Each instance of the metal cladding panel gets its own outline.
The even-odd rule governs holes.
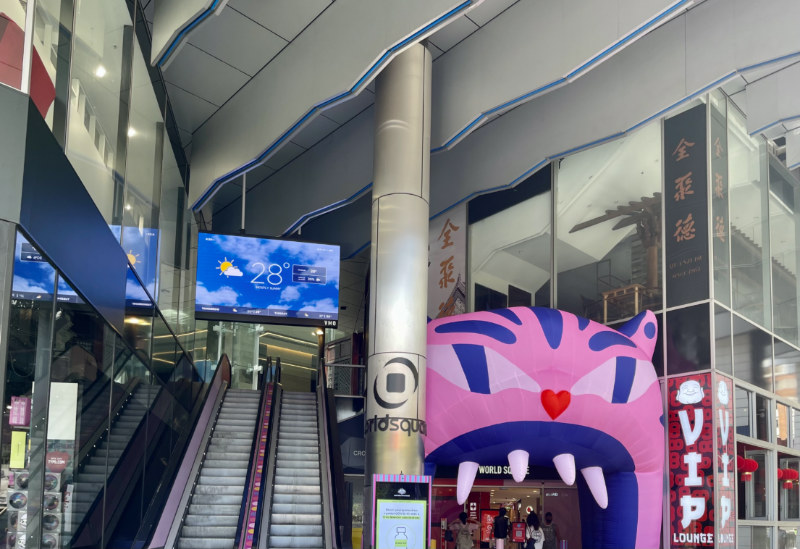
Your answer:
[[[0,126],[0,172],[2,176],[0,183],[2,190],[2,200],[0,200],[0,219],[16,222],[19,220],[24,164],[26,126],[27,122],[27,104],[29,100],[27,96],[6,86],[0,86],[0,118],[2,122]]]
[[[686,64],[686,85],[689,92],[699,89],[709,84],[708,79],[708,74],[717,74],[721,76],[736,66],[735,44],[736,38],[730,30],[733,26],[736,17],[733,11],[729,9],[721,9],[719,2],[705,2],[694,8],[691,12],[691,16],[684,18],[686,30],[686,51],[688,56]]]
[[[152,33],[152,55],[151,64],[155,65],[157,61],[167,50],[180,33],[217,0],[191,0],[169,1],[154,1],[155,9]]]
[[[760,131],[785,119],[792,119],[800,116],[800,96],[797,92],[800,87],[800,65],[795,64],[781,71],[758,80],[746,86],[747,103],[749,107],[747,121],[747,129],[750,134]]]
[[[565,2],[519,2],[453,49],[434,66],[434,118],[432,140],[433,147],[443,146],[466,127],[480,114],[559,81],[645,24],[674,3],[665,0],[637,2],[634,10],[631,1],[619,2],[584,0],[570,0]],[[608,55],[616,55],[622,48],[609,51]]]
[[[77,291],[119,332],[123,331],[126,293],[127,257],[49,129],[33,104],[28,105],[28,129],[26,141],[20,224],[39,248]]]
[[[379,61],[385,52],[411,35],[463,3],[456,0],[409,0],[402,2],[391,0],[338,0],[327,9],[268,65],[235,95],[194,134],[193,145],[192,184],[190,188],[190,203],[194,204],[207,191],[214,181],[255,159],[305,116],[312,108],[353,88],[369,68]]]
[[[786,134],[786,166],[792,167],[800,165],[800,130],[796,130]]]
[[[740,69],[788,54],[797,53],[800,48],[800,33],[797,32],[796,23],[800,18],[800,3],[793,0],[772,0],[768,2],[753,2],[749,0],[729,0],[723,3],[725,9],[734,14],[733,24],[729,30],[730,34],[735,37],[736,68]],[[721,2],[713,2],[719,6]]]

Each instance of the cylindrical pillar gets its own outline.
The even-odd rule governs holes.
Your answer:
[[[425,432],[425,374],[429,195],[431,55],[423,45],[416,44],[396,57],[377,78],[375,108],[376,123],[372,209],[369,333],[365,433],[366,443],[365,508],[371,517],[371,480],[373,474],[423,474],[423,449],[422,436]],[[364,547],[371,547],[372,534],[369,530],[369,520],[365,520]]]

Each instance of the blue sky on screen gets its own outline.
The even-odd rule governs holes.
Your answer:
[[[313,311],[338,314],[339,276],[339,246],[201,233],[199,234],[196,305],[283,309],[293,311]],[[325,284],[297,283],[292,281],[292,269],[294,265],[324,267],[326,274]]]

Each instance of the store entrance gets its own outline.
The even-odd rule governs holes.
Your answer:
[[[469,523],[474,526],[473,548],[492,549],[495,545],[492,537],[492,523],[501,506],[506,508],[508,517],[514,522],[524,522],[530,512],[536,512],[543,525],[546,513],[551,512],[560,537],[566,544],[559,543],[558,549],[581,549],[581,531],[578,489],[550,479],[545,481],[527,480],[519,484],[510,479],[477,479],[467,500],[462,506],[456,502],[456,479],[438,479],[434,480],[432,511],[432,539],[436,541],[436,547],[442,549],[455,549],[455,541],[446,541],[445,536],[446,528],[457,520],[462,511],[467,513]],[[510,534],[505,549],[522,549],[525,543],[512,543]]]

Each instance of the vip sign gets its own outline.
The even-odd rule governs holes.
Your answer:
[[[671,526],[670,544],[672,548],[714,547],[714,509],[713,476],[714,468],[712,404],[714,396],[711,383],[711,374],[701,374],[668,379],[669,405],[669,421],[670,519]]]
[[[732,548],[736,547],[735,538],[736,529],[734,508],[735,496],[735,450],[733,417],[733,382],[729,379],[717,375],[716,381],[715,402],[716,438],[717,450],[716,461],[717,475],[715,485],[717,503],[715,521],[717,548],[722,549]]]

